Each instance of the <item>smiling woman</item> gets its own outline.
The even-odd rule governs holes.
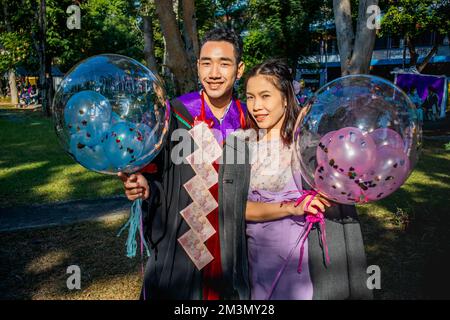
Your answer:
[[[295,98],[291,75],[287,64],[277,60],[269,60],[251,70],[246,82],[248,117],[250,123],[253,128],[266,130],[256,141],[249,140],[245,148],[234,148],[238,142],[228,138],[224,153],[225,158],[236,149],[245,150],[245,159],[254,156],[245,166],[228,163],[222,167],[223,175],[240,187],[234,192],[247,200],[245,213],[251,299],[299,300],[324,299],[369,299],[373,296],[366,286],[366,264],[361,232],[355,208],[350,206],[332,205],[328,200],[313,194],[307,184],[297,185],[291,166],[293,154],[292,138],[294,124],[299,111]],[[223,194],[233,193],[227,182],[223,187]],[[325,228],[328,239],[332,239],[327,246],[325,235]],[[234,204],[238,201],[223,201]]]

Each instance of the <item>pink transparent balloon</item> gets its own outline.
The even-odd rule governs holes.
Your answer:
[[[314,178],[316,190],[328,199],[344,204],[353,204],[360,201],[361,190],[357,184],[348,176],[340,173],[328,166],[318,166],[315,172]]]
[[[335,132],[328,146],[328,153],[329,165],[338,170],[342,173],[353,172],[353,171],[357,174],[363,174],[370,168],[373,166],[375,160],[376,146],[372,138],[368,135],[364,135],[360,129],[353,127],[345,127]]]
[[[394,148],[404,149],[404,142],[401,136],[395,131],[391,129],[387,128],[379,128],[368,134],[371,136],[377,147],[381,146],[388,145]]]
[[[349,204],[351,201],[336,194],[336,189],[328,187],[317,175],[317,167],[323,166],[327,171],[330,178],[326,175],[322,175],[322,179],[328,179],[332,182],[337,181],[346,186],[355,194],[360,193],[361,198],[355,197],[354,203],[360,203],[364,200],[377,200],[387,194],[377,197],[384,189],[393,192],[405,180],[417,162],[421,147],[421,128],[415,116],[415,106],[403,91],[387,80],[369,75],[350,75],[332,81],[324,86],[315,93],[296,122],[294,129],[294,151],[298,157],[293,157],[295,166],[296,182],[302,178],[313,188],[322,193],[335,197],[334,201]],[[383,166],[383,156],[393,156],[391,152],[376,149],[388,146],[398,151],[403,150],[408,160],[406,165],[390,174],[388,169],[381,170]],[[384,172],[382,176],[394,176],[383,182],[380,178],[377,186],[373,186],[375,171]],[[335,131],[324,153],[328,137],[324,138],[331,131]],[[339,131],[341,138],[336,137]],[[366,195],[361,194],[364,190]]]
[[[327,163],[328,161],[328,146],[331,141],[331,139],[333,135],[336,131],[330,131],[321,138],[318,146],[316,152],[316,157],[318,165],[322,165]]]
[[[360,186],[365,199],[363,201],[372,201],[381,199],[389,195],[398,189],[405,181],[410,171],[410,163],[408,157],[401,148],[394,148],[389,145],[384,145],[377,148],[377,155],[375,164],[368,172],[356,180]]]

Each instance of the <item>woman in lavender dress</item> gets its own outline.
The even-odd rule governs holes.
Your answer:
[[[243,200],[237,195],[233,201],[225,199],[228,193],[246,194],[247,201],[245,214],[248,257],[248,270],[252,299],[299,299],[303,300],[318,299],[345,299],[349,298],[370,299],[373,294],[367,289],[365,269],[366,265],[361,233],[355,209],[351,206],[335,205],[331,207],[328,201],[320,197],[307,197],[298,205],[294,205],[301,194],[294,181],[291,171],[292,141],[294,124],[299,112],[295,99],[290,72],[286,64],[275,60],[269,60],[253,69],[246,78],[246,91],[249,122],[254,129],[265,129],[263,134],[258,134],[256,139],[247,140],[245,153],[250,155],[250,165],[223,165],[219,174],[219,180],[223,182],[219,189],[219,193],[223,194],[224,206],[232,206]],[[305,212],[316,214],[325,210],[327,239],[331,261],[330,266],[324,263],[323,244],[320,240],[320,227],[311,231],[305,242],[300,274],[298,270],[300,254],[298,239],[305,229]],[[235,153],[239,148],[233,147],[235,137],[228,139],[224,153]]]
[[[251,284],[252,299],[312,299],[313,288],[309,273],[307,251],[302,261],[303,272],[299,274],[297,270],[299,252],[291,259],[275,287],[274,279],[285,262],[298,237],[303,231],[305,224],[304,216],[308,197],[300,205],[295,206],[296,200],[301,196],[292,176],[291,165],[293,127],[299,112],[296,102],[288,67],[283,63],[276,61],[269,61],[252,70],[247,78],[246,87],[247,104],[251,123],[256,127],[265,131],[257,140],[249,143],[249,147],[252,161],[247,207],[246,211],[250,280]],[[309,209],[314,215],[319,208],[323,211],[329,203],[318,197],[312,200]]]

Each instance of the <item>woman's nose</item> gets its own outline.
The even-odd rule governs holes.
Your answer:
[[[262,109],[263,108],[262,101],[259,99],[255,98],[254,101],[253,106],[253,110],[257,111]]]

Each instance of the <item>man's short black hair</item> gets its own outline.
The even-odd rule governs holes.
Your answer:
[[[203,38],[202,46],[209,41],[225,41],[230,43],[234,46],[235,52],[235,57],[238,64],[241,60],[243,48],[243,43],[241,38],[234,30],[225,28],[217,28],[207,31]]]

